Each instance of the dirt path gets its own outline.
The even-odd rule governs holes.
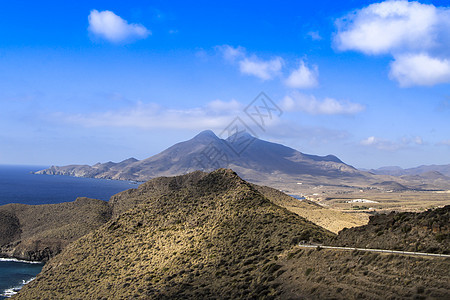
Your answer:
[[[372,249],[359,248],[345,247],[326,246],[322,245],[310,245],[300,244],[297,246],[304,248],[320,248],[325,249],[346,250],[371,252],[386,253],[392,254],[409,255],[416,256],[441,257],[445,257],[450,258],[450,255],[444,254],[425,253],[419,252],[398,251],[394,250]]]

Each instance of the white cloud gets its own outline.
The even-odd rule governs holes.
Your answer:
[[[308,68],[302,60],[298,69],[293,71],[285,81],[286,85],[293,88],[312,88],[318,86],[318,67],[315,65],[312,66],[312,68]]]
[[[415,137],[413,141],[414,141],[415,144],[419,145],[423,145],[424,143],[423,139],[421,138],[423,137],[418,136],[416,137]]]
[[[234,99],[228,102],[217,99],[208,103],[206,107],[212,111],[219,112],[228,111],[237,112],[243,109],[244,107],[242,104]]]
[[[87,114],[75,114],[55,113],[54,118],[62,122],[74,124],[86,127],[127,127],[145,129],[191,129],[202,130],[206,128],[211,129],[222,129],[226,127],[236,115],[236,110],[244,106],[235,100],[229,102],[225,102],[220,100],[216,100],[209,103],[204,107],[184,109],[172,109],[166,108],[154,103],[145,103],[139,102],[131,106],[116,110]]]
[[[398,141],[393,141],[373,136],[367,138],[360,141],[360,145],[375,148],[379,150],[390,151],[394,151],[413,145],[420,146],[425,144],[422,137],[418,136],[410,138],[405,136]]]
[[[335,99],[331,98],[326,98],[322,101],[318,100],[314,96],[310,95],[305,95],[300,93],[294,92],[290,96],[286,96],[283,100],[281,104],[282,109],[286,111],[302,111],[310,114],[317,115],[331,115],[356,114],[364,110],[366,108],[360,104],[347,101],[339,101]]]
[[[318,31],[311,31],[306,34],[314,41],[318,41],[323,39],[321,35],[320,35]]]
[[[242,74],[254,76],[260,79],[265,80],[270,80],[280,75],[284,64],[284,60],[280,57],[277,56],[267,60],[262,59],[253,54],[254,55],[249,55],[246,50],[246,49],[240,46],[234,47],[227,45],[223,45],[221,46],[216,46],[216,50],[220,52],[224,59],[234,64],[235,62],[239,67],[239,69]]]
[[[374,136],[372,136],[365,139],[360,142],[362,145],[369,146],[375,144],[377,140]]]
[[[360,145],[366,146],[373,147],[379,150],[391,151],[395,151],[403,147],[401,146],[403,145],[391,141],[379,138],[372,136],[369,137],[360,141]]]
[[[245,48],[241,47],[242,46],[234,47],[227,45],[223,45],[221,46],[216,46],[216,49],[220,51],[225,59],[228,61],[233,62],[237,59],[239,58],[243,58],[245,55]]]
[[[337,49],[342,51],[353,50],[369,55],[390,54],[396,59],[391,65],[390,78],[399,82],[402,87],[417,85],[433,85],[450,81],[447,69],[450,56],[450,9],[446,7],[438,7],[413,1],[387,1],[379,3],[372,4],[362,9],[355,11],[336,21],[338,31],[334,39],[334,43]],[[426,61],[432,64],[427,68]]]
[[[426,54],[409,54],[407,55],[402,55],[396,58],[395,61],[391,62],[391,69],[389,74],[390,78],[397,80],[402,87],[406,87],[416,85],[431,86],[440,83],[450,82],[450,59],[442,59],[431,57]]]
[[[245,48],[240,46],[236,47],[233,47],[229,45],[222,45],[214,47],[223,57],[227,61],[233,64],[237,64],[242,74],[254,76],[262,80],[271,80],[278,77],[289,87],[296,88],[310,88],[318,86],[318,69],[317,65],[313,65],[310,69],[301,59],[298,69],[293,70],[286,79],[283,79],[283,69],[285,65],[285,61],[282,57],[276,56],[269,59],[262,59],[254,54],[249,54]]]
[[[340,50],[357,50],[367,54],[376,54],[389,53],[394,50],[405,48],[417,48],[421,49],[430,47],[434,44],[433,37],[434,26],[438,23],[438,15],[436,7],[432,5],[421,4],[417,2],[399,1],[386,1],[384,2],[372,4],[360,10],[358,10],[337,21],[338,29],[338,33],[335,38],[335,43]]]
[[[147,28],[140,24],[128,24],[128,22],[112,12],[107,10],[103,11],[92,10],[88,17],[89,25],[88,30],[94,35],[114,43],[129,41],[137,39],[144,39],[152,33]]]
[[[255,76],[263,80],[267,80],[272,79],[276,76],[279,75],[283,65],[283,59],[279,57],[276,57],[270,60],[266,61],[258,59],[256,56],[249,58],[245,58],[239,62],[240,71],[244,74],[251,75]]]

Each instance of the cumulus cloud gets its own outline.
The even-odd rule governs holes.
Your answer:
[[[349,115],[356,114],[364,110],[366,108],[360,104],[347,101],[341,101],[331,98],[326,98],[323,100],[319,100],[312,95],[306,95],[299,93],[292,93],[292,94],[284,98],[281,104],[282,109],[286,111],[300,111],[305,112],[309,114],[316,115]]]
[[[367,54],[377,54],[390,53],[391,51],[406,48],[419,48],[421,49],[430,47],[434,44],[433,35],[434,27],[438,21],[438,15],[436,7],[415,2],[401,1],[387,1],[385,2],[372,4],[360,10],[355,11],[343,18],[337,21],[338,29],[338,33],[335,38],[336,46],[341,50],[357,50]]]
[[[111,11],[106,10],[104,11],[92,10],[88,17],[89,25],[88,29],[92,34],[96,36],[114,43],[124,42],[139,39],[146,39],[152,32],[140,24],[130,24],[125,20]]]
[[[286,85],[293,88],[301,88],[303,89],[308,88],[312,88],[318,86],[318,69],[317,65],[313,65],[312,68],[308,68],[303,61],[301,61],[298,69],[291,72],[291,73],[285,81]]]
[[[254,54],[248,54],[245,48],[240,46],[234,47],[227,45],[220,46],[215,47],[222,55],[224,59],[231,63],[239,65],[239,69],[242,74],[254,76],[262,80],[270,80],[276,77],[281,75],[281,72],[284,65],[284,60],[280,57],[276,56],[270,59],[266,60],[262,59]]]
[[[391,69],[389,74],[390,78],[397,80],[402,87],[417,85],[431,86],[440,83],[450,82],[450,59],[442,59],[431,57],[426,54],[407,54],[397,57],[391,64]]]
[[[318,84],[318,78],[319,74],[317,65],[307,66],[304,60],[301,60],[297,69],[290,71],[289,75],[285,78],[283,70],[286,64],[284,59],[282,57],[276,56],[269,59],[263,59],[254,54],[248,53],[246,49],[240,46],[236,47],[228,45],[223,45],[214,47],[223,57],[226,61],[239,66],[239,69],[242,74],[254,76],[262,80],[271,80],[278,77],[283,81],[286,86],[293,88],[298,88],[303,89],[316,87]]]
[[[403,147],[404,146],[400,143],[393,142],[385,139],[379,138],[372,136],[369,137],[360,141],[360,145],[366,146],[373,147],[379,150],[390,151],[395,151]]]
[[[220,51],[218,52],[221,52],[224,58],[228,61],[233,62],[237,59],[242,58],[245,56],[245,48],[241,47],[242,46],[234,47],[227,45],[223,45],[221,46],[217,46],[216,49]]]
[[[354,11],[342,18],[336,21],[338,31],[334,38],[335,47],[340,51],[354,50],[370,55],[390,54],[395,59],[391,64],[390,78],[397,81],[402,86],[424,85],[428,86],[450,81],[450,72],[448,68],[450,53],[450,9],[445,7],[439,7],[429,4],[422,4],[418,2],[411,2],[403,1],[388,1],[372,4],[362,9]],[[426,62],[432,62],[428,66]]]
[[[393,141],[373,136],[367,138],[360,141],[360,145],[375,148],[379,150],[390,151],[395,151],[412,145],[419,146],[425,144],[421,136],[416,136],[411,138],[409,137],[404,137],[397,141]]]
[[[283,61],[280,57],[276,57],[270,60],[265,61],[261,60],[255,56],[250,58],[245,58],[239,62],[239,65],[241,73],[255,76],[263,80],[267,80],[272,79],[276,76],[280,74],[281,68],[282,70]]]
[[[236,115],[236,110],[244,106],[235,100],[227,102],[219,100],[215,100],[202,107],[183,109],[174,109],[166,108],[154,103],[145,103],[139,102],[127,107],[121,109],[87,114],[74,114],[56,113],[53,117],[57,120],[86,127],[127,127],[145,129],[194,129],[201,130],[205,128],[214,129],[223,129]]]

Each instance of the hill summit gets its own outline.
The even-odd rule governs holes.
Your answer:
[[[333,234],[293,213],[272,203],[250,184],[240,178],[232,170],[220,169],[211,173],[196,172],[171,178],[158,178],[143,184],[137,189],[129,190],[115,196],[110,203],[115,215],[111,221],[66,247],[64,251],[50,260],[45,266],[42,273],[19,293],[18,299],[68,298],[71,294],[83,299],[140,298],[214,298],[218,295],[226,295],[230,298],[273,296],[277,294],[277,285],[273,284],[280,266],[276,264],[277,256],[304,240],[322,241]]]

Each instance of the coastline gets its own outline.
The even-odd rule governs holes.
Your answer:
[[[0,281],[0,300],[12,298],[15,295],[27,284],[34,280],[41,271],[45,263],[44,262],[32,261],[21,260],[13,258],[0,258],[0,269],[4,278]]]
[[[131,184],[135,184],[139,185],[146,182],[147,180],[142,181],[123,178],[124,179],[118,178],[113,178],[101,177],[91,176],[77,175],[65,173],[57,174],[40,173],[41,171],[45,171],[46,169],[42,170],[36,171],[30,171],[30,174],[35,175],[56,176],[62,176],[76,178],[84,178],[101,180],[116,181],[123,182],[127,182]],[[150,180],[151,178],[147,179]]]
[[[34,261],[19,259],[11,257],[0,257],[0,262],[16,262],[32,264],[45,264],[45,262],[41,261]]]
[[[0,299],[5,299],[10,298],[15,295],[27,284],[37,278],[35,277],[33,277],[27,280],[22,280],[22,283],[16,286],[9,288],[5,289],[0,295]]]

